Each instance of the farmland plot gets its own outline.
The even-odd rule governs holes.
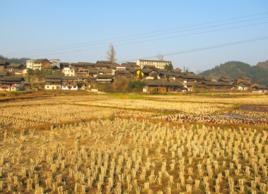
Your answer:
[[[268,132],[245,128],[233,129],[225,129],[203,126],[173,126],[161,124],[153,124],[144,121],[116,119],[112,120],[87,122],[76,125],[67,125],[44,132],[36,132],[28,134],[20,133],[3,139],[4,145],[1,150],[1,171],[2,179],[0,183],[2,191],[30,192],[41,192],[63,193],[70,191],[85,193],[120,193],[124,191],[128,193],[176,193],[180,192],[197,193],[214,192],[219,193],[242,192],[267,192],[268,172],[267,168],[268,148],[267,144]]]
[[[82,96],[76,99],[67,96],[27,101],[0,103],[0,192],[5,193],[118,193],[151,193],[164,194],[187,193],[266,193],[268,189],[268,133],[266,121],[267,115],[266,109],[255,106],[266,106],[259,101],[251,108],[229,102],[220,104],[212,103],[213,99],[208,102],[190,101],[176,102],[153,100],[151,96],[140,99],[120,99],[109,96]],[[232,114],[238,116],[231,119],[219,116]],[[239,118],[254,118],[253,123]]]

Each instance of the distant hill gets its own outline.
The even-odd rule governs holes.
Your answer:
[[[213,79],[217,79],[222,76],[224,76],[228,77],[232,79],[236,79],[240,77],[247,77],[253,80],[254,82],[265,85],[268,85],[268,61],[258,63],[256,66],[252,66],[249,64],[237,61],[231,61],[226,63],[225,63],[215,67],[209,70],[203,72],[199,75],[210,77],[209,78]]]
[[[25,64],[26,64],[26,60],[29,58],[7,58],[3,56],[0,55],[0,63],[7,63],[5,62],[10,63]]]
[[[268,70],[268,59],[267,61],[261,62],[260,62],[255,66],[262,68],[267,68]]]

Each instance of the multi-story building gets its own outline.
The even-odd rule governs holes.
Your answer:
[[[140,60],[136,60],[138,61],[136,62],[138,66],[142,69],[145,67],[152,67],[160,69],[165,69],[171,66],[172,66],[172,62],[171,61],[155,60],[150,60],[138,59]]]
[[[27,69],[36,70],[41,70],[42,66],[41,63],[38,63],[34,60],[27,60],[26,63],[26,67]]]
[[[44,69],[49,69],[54,67],[58,67],[59,69],[60,65],[59,60],[54,60],[42,59],[39,59],[35,60],[27,60],[26,63],[26,68],[29,69],[42,71],[40,70]]]
[[[75,69],[71,67],[64,67],[62,71],[62,72],[64,75],[65,76],[75,76]]]

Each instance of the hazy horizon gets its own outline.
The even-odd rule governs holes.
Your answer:
[[[0,40],[0,54],[6,57],[55,58],[69,62],[84,61],[94,62],[98,60],[105,59],[109,44],[113,44],[116,50],[118,62],[133,61],[139,58],[149,58],[156,59],[156,55],[164,55],[165,60],[171,60],[175,67],[186,68],[193,71],[203,71],[228,61],[242,61],[254,65],[258,62],[267,60],[268,41],[268,2],[263,0],[250,1],[246,0],[217,2],[208,0],[200,2],[193,1],[181,2],[168,0],[164,2],[144,1],[127,2],[119,0],[111,2],[99,1],[92,1],[88,2],[84,0],[59,2],[50,0],[44,1],[24,1],[13,0],[0,2],[1,11],[0,16],[1,33]]]

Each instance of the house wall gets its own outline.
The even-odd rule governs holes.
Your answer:
[[[155,78],[151,76],[146,76],[145,79],[148,80],[154,80]]]
[[[146,93],[156,93],[163,94],[168,92],[168,88],[164,87],[155,87],[147,86],[143,88],[143,92]]]
[[[176,87],[168,87],[167,90],[167,92],[181,92],[183,89],[184,88]]]
[[[53,84],[46,84],[45,86],[45,90],[57,90],[61,89],[61,85]]]
[[[75,76],[75,70],[72,68],[66,67],[64,68],[63,69],[63,74],[66,76]]]
[[[11,91],[11,87],[6,85],[0,85],[0,91]]]
[[[137,65],[141,67],[142,68],[146,67],[147,66],[154,67],[160,69],[164,69],[172,63],[169,61],[162,61],[146,60],[138,60],[137,63]]]
[[[37,63],[33,60],[27,60],[26,63],[26,68],[29,69],[36,70],[40,70],[40,72],[42,68],[42,64],[41,63]]]
[[[4,84],[0,85],[0,91],[19,91],[23,90],[24,84]]]
[[[248,89],[248,87],[238,86],[237,89],[241,91],[247,91]]]
[[[96,82],[103,83],[110,83],[114,80],[110,79],[96,79]]]
[[[75,91],[73,90],[78,90],[78,86],[62,86],[61,89],[64,90],[70,90]]]

